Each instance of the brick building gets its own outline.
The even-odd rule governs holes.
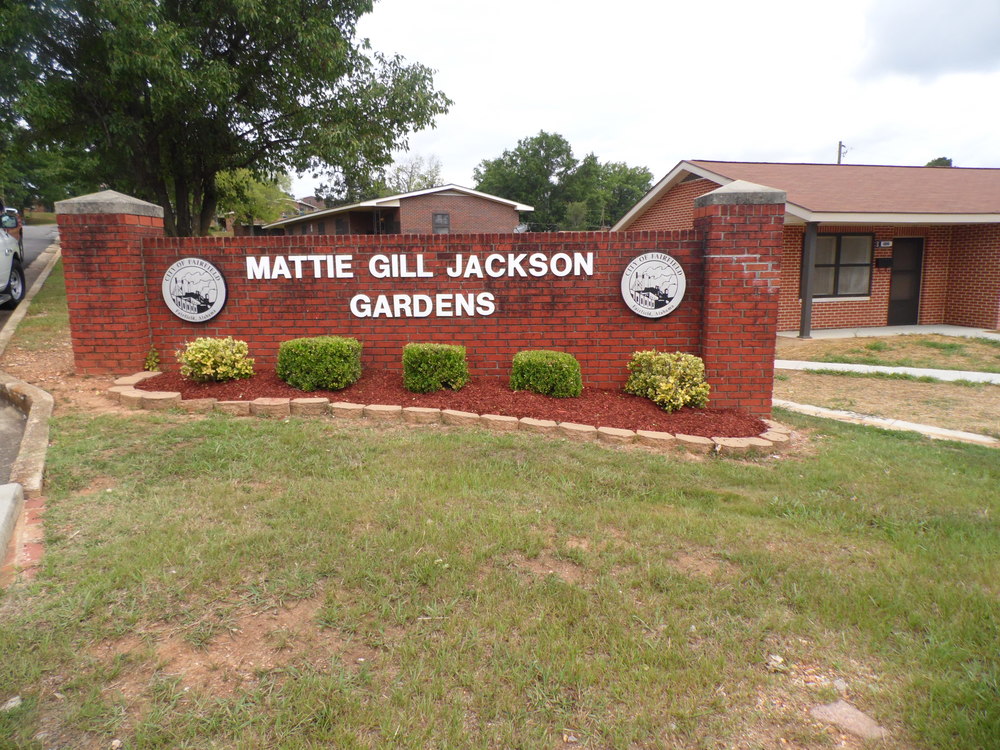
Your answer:
[[[374,199],[353,204],[315,211],[264,225],[263,232],[267,234],[306,235],[440,234],[463,233],[514,233],[520,222],[518,213],[532,211],[533,207],[456,185],[450,184],[428,189]]]
[[[680,162],[613,227],[613,231],[682,230],[694,227],[694,198],[735,182],[756,183],[786,192],[785,206],[778,327],[782,330],[920,324],[949,324],[991,329],[1000,329],[1000,169],[982,169],[729,162],[696,160]],[[812,305],[802,305],[802,290],[812,285]]]

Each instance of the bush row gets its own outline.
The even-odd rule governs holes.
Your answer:
[[[290,340],[280,344],[276,367],[278,378],[303,391],[343,389],[360,379],[362,343],[353,338],[326,336]],[[628,364],[630,375],[623,389],[628,393],[648,398],[667,411],[674,411],[684,406],[704,407],[708,401],[709,385],[705,380],[704,362],[698,357],[678,352],[670,353],[649,350],[634,352]],[[463,346],[429,343],[409,343],[403,349],[403,386],[411,392],[426,393],[445,389],[460,390],[469,380],[466,352]],[[583,392],[581,368],[575,357],[565,352],[542,350],[521,351],[513,357],[510,380],[511,390],[525,390],[559,398],[576,397]],[[254,360],[248,356],[247,343],[229,338],[224,339],[198,338],[176,354],[181,366],[181,374],[198,382],[221,381],[252,377]]]

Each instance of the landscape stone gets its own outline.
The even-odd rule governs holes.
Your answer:
[[[215,411],[228,414],[240,416],[247,416],[251,414],[250,406],[250,402],[246,401],[217,401],[214,407]]]
[[[114,385],[127,385],[132,386],[162,373],[155,371],[144,371],[127,376],[119,377],[114,381]]]
[[[780,450],[791,445],[791,439],[790,434],[786,433],[770,430],[761,434],[760,437],[771,442],[774,449]]]
[[[264,397],[255,399],[250,402],[250,413],[258,416],[267,417],[275,417],[282,418],[290,415],[290,399],[286,398],[268,398]]]
[[[410,424],[436,424],[441,422],[441,411],[439,408],[417,407],[405,407],[402,411],[404,421]]]
[[[561,435],[571,440],[578,441],[592,441],[596,439],[597,433],[597,428],[591,425],[565,422],[561,422],[558,426],[559,431]]]
[[[363,412],[364,416],[373,419],[383,421],[399,421],[402,417],[402,407],[398,405],[386,405],[374,404],[365,406]]]
[[[200,413],[213,411],[217,400],[214,398],[199,398],[195,399],[186,399],[181,401],[179,405],[182,410],[191,413]]]
[[[108,397],[113,401],[117,403],[121,403],[121,393],[126,390],[134,390],[133,385],[115,385],[108,388],[107,393]]]
[[[597,437],[600,442],[615,444],[628,444],[634,442],[636,438],[636,433],[632,430],[602,426],[597,429]]]
[[[689,451],[707,453],[715,449],[715,443],[711,438],[689,435],[678,432],[675,436],[676,444],[684,448]]]
[[[671,449],[677,440],[672,433],[658,431],[636,430],[637,441],[641,444],[651,447],[662,449]]]
[[[442,419],[445,424],[460,426],[470,426],[479,424],[480,415],[473,413],[448,409],[442,410],[441,415]]]
[[[543,420],[525,417],[519,420],[519,430],[540,434],[551,435],[556,434],[558,429],[557,421],[549,420]]]
[[[301,397],[290,400],[290,414],[298,416],[318,416],[327,414],[329,399],[322,397]]]
[[[332,415],[336,417],[353,419],[360,418],[363,414],[365,405],[349,402],[334,402],[329,405],[329,410]]]
[[[845,701],[841,700],[834,703],[813,707],[809,713],[818,720],[833,724],[848,732],[865,739],[879,740],[888,737],[888,732],[870,717]]]
[[[506,432],[507,431],[517,431],[519,428],[519,420],[515,417],[491,414],[485,414],[480,417],[480,421],[483,426],[490,430]]]
[[[128,408],[137,409],[142,408],[143,398],[146,392],[137,390],[131,386],[127,389],[119,392],[119,402],[124,406]]]
[[[141,400],[141,404],[144,409],[151,410],[165,410],[179,405],[181,401],[181,394],[178,392],[144,392]]]
[[[773,446],[770,441],[756,437],[737,438],[713,437],[712,440],[718,448],[720,452],[731,454],[745,454],[755,450],[769,449]]]
[[[768,426],[769,430],[772,431],[787,434],[791,434],[792,430],[789,428],[777,422],[770,419],[762,419],[761,421]]]

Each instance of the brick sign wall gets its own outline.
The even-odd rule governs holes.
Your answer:
[[[626,364],[632,352],[643,349],[678,350],[703,355],[713,389],[712,406],[743,408],[758,414],[769,414],[778,289],[770,280],[780,262],[782,194],[766,194],[774,205],[714,206],[701,210],[701,229],[678,232],[178,238],[163,237],[159,218],[128,213],[158,208],[117,194],[99,194],[61,203],[58,209],[77,371],[120,374],[138,370],[151,346],[160,352],[162,367],[176,368],[173,352],[199,336],[232,336],[248,341],[259,368],[273,367],[279,343],[294,337],[324,335],[354,336],[364,344],[363,365],[401,372],[402,346],[411,341],[466,345],[472,374],[507,376],[514,353],[526,349],[555,349],[570,352],[580,361],[586,386],[617,389],[627,378]],[[649,252],[666,253],[683,267],[688,289],[678,309],[662,318],[642,318],[627,307],[620,292],[622,273],[634,258]],[[203,324],[183,321],[168,309],[160,289],[170,265],[184,258],[199,258],[216,266],[226,281],[227,301],[219,314]],[[117,196],[118,203],[95,211],[105,195]]]

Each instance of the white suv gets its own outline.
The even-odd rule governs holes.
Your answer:
[[[24,298],[26,290],[23,266],[23,255],[19,242],[7,230],[16,228],[19,224],[17,217],[10,214],[5,211],[2,203],[0,203],[0,307],[13,308]]]

